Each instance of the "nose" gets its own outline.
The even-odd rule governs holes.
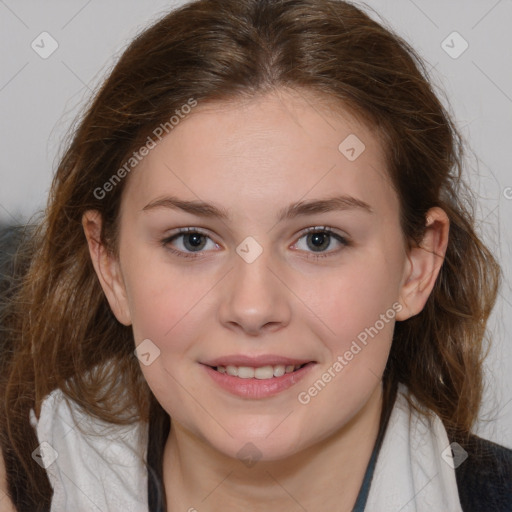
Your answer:
[[[237,256],[234,269],[229,273],[223,287],[220,291],[221,297],[219,312],[221,324],[232,330],[237,330],[248,335],[255,336],[277,331],[289,324],[291,316],[291,310],[289,301],[291,293],[284,284],[277,265],[273,263],[264,251],[255,261],[249,263]]]

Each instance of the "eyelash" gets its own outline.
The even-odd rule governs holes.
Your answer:
[[[181,236],[192,233],[201,235],[211,239],[208,234],[199,228],[189,227],[191,228],[185,228],[174,234],[161,240],[161,244],[170,252],[180,257],[191,259],[201,258],[200,257],[201,252],[195,253],[187,253],[171,248],[169,244]],[[305,236],[312,233],[324,233],[337,240],[344,246],[347,247],[351,245],[349,240],[335,232],[328,225],[323,227],[312,227],[308,228],[302,232],[298,239],[299,240]],[[340,251],[328,251],[316,254],[314,253],[307,257],[316,260],[336,254]]]

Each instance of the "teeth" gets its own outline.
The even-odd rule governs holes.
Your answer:
[[[275,377],[279,377],[285,374],[285,366],[283,365],[277,365],[273,367],[273,376]]]
[[[260,367],[255,369],[254,372],[254,377],[258,379],[269,379],[273,377],[274,375],[274,370],[272,366],[263,366],[265,367]]]
[[[300,368],[303,365],[277,365],[273,366],[269,365],[256,368],[240,366],[240,367],[229,365],[227,366],[217,366],[216,370],[221,373],[225,373],[231,376],[235,376],[244,379],[256,378],[261,380],[268,379],[275,377],[281,377],[286,373],[290,373]]]
[[[238,376],[238,367],[228,365],[226,368],[226,373],[229,375],[234,376]]]
[[[254,378],[255,374],[255,369],[250,367],[238,367],[238,377],[243,379]]]

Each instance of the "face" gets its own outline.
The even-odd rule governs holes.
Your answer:
[[[226,455],[234,457],[248,441],[256,445],[263,460],[280,459],[314,445],[345,426],[364,406],[381,383],[402,296],[411,271],[400,226],[398,199],[388,180],[383,148],[376,133],[347,114],[330,113],[310,95],[280,91],[245,102],[201,104],[152,150],[130,175],[122,199],[119,237],[118,286],[108,297],[120,321],[132,325],[136,345],[143,344],[141,368],[155,396],[172,418],[173,423]],[[189,202],[210,204],[204,208],[177,207]]]

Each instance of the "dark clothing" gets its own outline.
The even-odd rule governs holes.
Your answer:
[[[468,458],[455,470],[461,505],[464,512],[512,512],[512,450],[477,436],[471,436],[469,441],[462,446],[468,453]]]

